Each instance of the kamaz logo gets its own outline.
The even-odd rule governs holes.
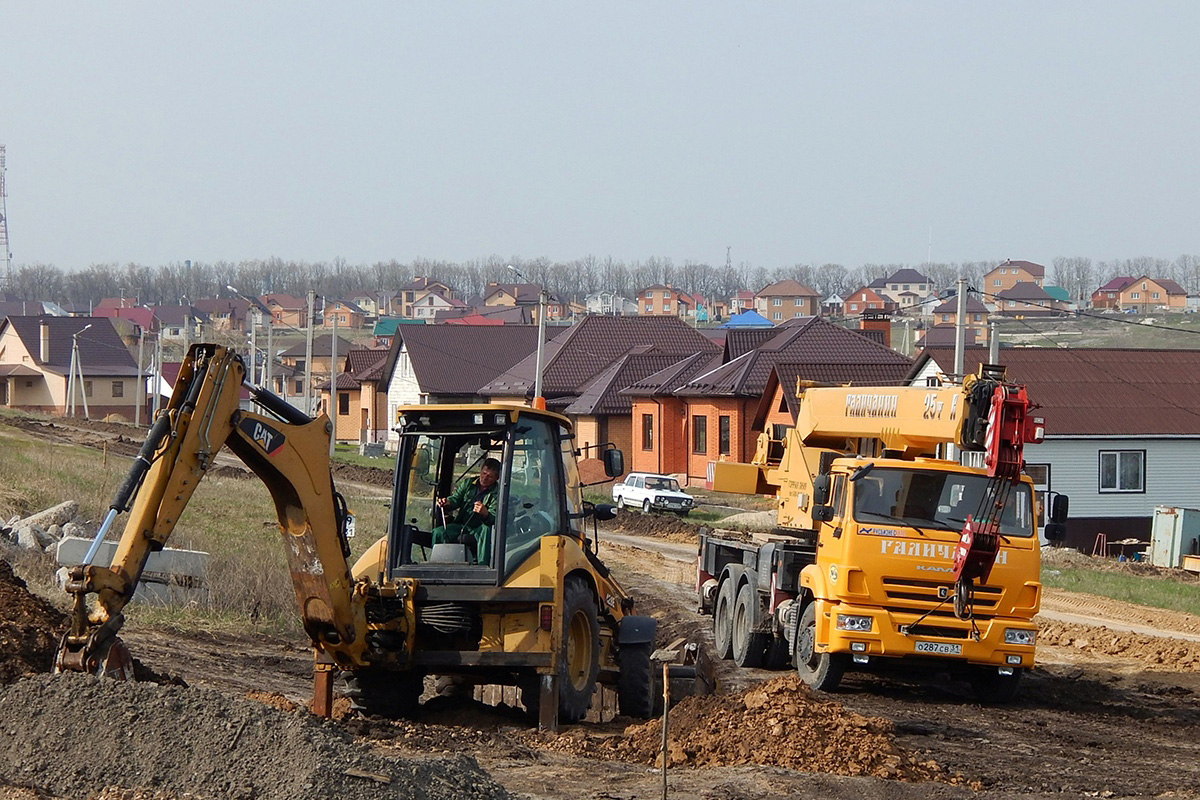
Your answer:
[[[282,446],[285,441],[284,434],[259,421],[251,419],[245,419],[238,427],[268,455],[274,455]]]

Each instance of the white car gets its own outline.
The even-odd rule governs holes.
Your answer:
[[[618,508],[639,508],[648,514],[651,510],[663,510],[672,511],[685,517],[695,504],[694,499],[680,488],[678,481],[671,476],[659,474],[634,472],[627,475],[624,482],[615,484],[612,489],[612,496]]]

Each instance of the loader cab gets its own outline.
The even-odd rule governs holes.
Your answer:
[[[521,407],[485,406],[424,406],[400,410],[397,431],[400,435],[387,549],[389,577],[414,577],[428,583],[473,583],[499,585],[537,549],[546,535],[582,535],[582,497],[569,422],[555,414]],[[473,496],[481,469],[490,458],[499,463],[499,479],[489,504],[494,510],[489,519],[437,506],[437,498]]]

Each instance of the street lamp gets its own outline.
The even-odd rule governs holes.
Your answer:
[[[75,395],[77,389],[83,389],[77,385],[83,382],[82,368],[79,357],[78,344],[78,336],[94,325],[90,323],[71,335],[73,342],[69,371],[68,390],[69,416],[75,417]],[[85,419],[90,418],[86,396],[86,391],[82,396],[85,415]]]
[[[539,287],[538,329],[536,347],[535,370],[535,382],[533,404],[534,408],[545,409],[546,404],[543,394],[543,385],[542,380],[544,349],[545,320],[548,295],[545,287]],[[528,283],[527,279],[517,268],[510,264],[505,267],[514,273],[523,282]]]

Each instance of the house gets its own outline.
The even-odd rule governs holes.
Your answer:
[[[1186,291],[1173,280],[1161,278],[1155,279],[1142,275],[1120,289],[1118,295],[1118,306],[1122,311],[1133,310],[1142,313],[1157,311],[1183,311],[1187,303]]]
[[[602,386],[593,384],[627,354],[669,355],[678,360],[700,353],[714,355],[719,352],[717,345],[677,317],[664,316],[615,317],[591,315],[581,319],[546,342],[544,355],[543,393],[548,409],[564,413],[589,390],[592,395],[621,391],[620,378],[629,379],[641,369],[641,365],[628,363]],[[578,445],[593,445],[610,441],[628,454],[633,443],[630,421],[631,406],[620,400],[620,413],[611,413],[607,402],[576,406],[578,413],[573,414]],[[533,399],[536,354],[531,354],[484,386],[481,393],[495,402],[529,403]]]
[[[638,313],[637,303],[613,292],[602,291],[586,295],[584,305],[585,313],[613,315],[634,315]]]
[[[541,287],[535,284],[526,283],[512,284],[489,283],[485,288],[482,305],[489,307],[495,306],[522,307],[530,309],[533,320],[537,321],[537,312],[540,302]],[[563,319],[568,315],[564,301],[552,293],[547,292],[547,320]]]
[[[894,311],[896,306],[892,300],[869,286],[864,286],[849,295],[843,303],[843,314],[847,317],[854,317],[873,310],[884,311]]]
[[[695,312],[696,302],[692,296],[685,292],[669,285],[656,284],[642,289],[637,293],[638,313],[643,316],[672,316],[679,317],[694,316]]]
[[[781,365],[795,365],[787,378],[794,393],[795,376],[827,383],[900,384],[911,369],[911,360],[872,339],[817,317],[809,317],[769,330],[729,330],[721,359],[683,361],[624,390],[632,401],[633,437],[635,443],[628,461],[631,470],[685,474],[689,480],[707,480],[709,463],[717,460],[748,461],[753,457],[758,437],[754,425],[768,391],[770,374]],[[772,408],[778,408],[781,400],[775,396]]]
[[[137,407],[144,399],[143,376],[133,356],[120,339],[110,319],[97,317],[11,316],[0,322],[0,406],[60,416],[66,416],[73,406],[75,415],[96,418],[117,414],[129,421],[141,417]]]
[[[1038,284],[1031,282],[1021,282],[1010,288],[994,293],[997,313],[1002,316],[1052,316],[1062,314],[1064,310],[1063,304],[1052,296]]]
[[[333,333],[327,333],[313,336],[311,369],[307,364],[307,342],[303,341],[286,349],[279,354],[279,363],[283,368],[272,375],[272,391],[283,396],[293,395],[299,397],[309,396],[305,383],[306,376],[311,375],[313,389],[312,396],[315,406],[316,398],[316,385],[329,381],[331,373],[331,359],[333,355]],[[337,351],[339,364],[343,356],[353,348],[351,342],[339,335],[337,341]]]
[[[904,311],[915,305],[933,289],[931,280],[923,274],[911,268],[902,268],[881,281],[881,285],[877,288],[877,292],[893,301],[896,305],[897,310]],[[875,288],[875,282],[870,285]]]
[[[474,325],[423,325],[399,327],[380,374],[381,384],[386,386],[387,449],[393,451],[398,447],[399,436],[389,428],[396,417],[396,408],[400,405],[485,402],[487,397],[484,388],[504,372],[536,350],[537,326],[525,325],[480,326]]]
[[[844,298],[837,293],[833,293],[821,301],[821,315],[826,316],[837,317],[842,316],[844,308]]]
[[[437,319],[438,313],[450,310],[466,309],[466,305],[462,301],[443,295],[440,291],[431,290],[424,293],[421,298],[413,304],[411,318],[418,320],[431,322]]]
[[[980,339],[986,338],[986,334],[989,316],[988,308],[975,294],[968,292],[966,296],[966,303],[964,327],[971,331]],[[958,298],[955,294],[934,309],[932,313],[932,322],[934,326],[956,326],[958,321]]]
[[[523,325],[536,323],[536,306],[483,306],[477,305],[438,311],[434,321],[439,324],[500,325]]]
[[[252,310],[256,310],[265,316],[270,316],[270,310],[255,298],[253,306],[248,299],[239,296],[231,298],[207,298],[198,300],[192,305],[206,315],[213,330],[217,331],[239,333],[248,332],[252,321]]]
[[[191,305],[183,305],[171,306],[153,306],[153,313],[159,325],[159,332],[164,341],[194,342],[199,340],[199,332],[201,328],[207,321],[207,316]]]
[[[362,308],[351,302],[343,299],[330,299],[324,306],[322,313],[322,324],[327,327],[331,327],[336,323],[337,328],[346,329],[357,329],[365,326],[367,314]]]
[[[388,426],[386,385],[382,382],[383,368],[390,352],[383,349],[358,348],[347,351],[344,356],[339,355],[339,366],[337,378],[337,408],[331,408],[330,382],[326,380],[317,386],[320,407],[334,422],[336,441],[348,442],[373,443],[385,441]]]
[[[390,348],[398,327],[402,325],[423,325],[425,321],[407,319],[395,317],[387,317],[377,320],[372,329],[373,339],[372,348],[386,350]]]
[[[1091,552],[1098,534],[1103,533],[1109,542],[1131,537],[1148,542],[1155,505],[1196,507],[1200,472],[1200,350],[1002,348],[998,358],[1008,371],[1008,380],[1026,385],[1031,401],[1039,406],[1034,413],[1045,418],[1045,442],[1025,450],[1026,472],[1035,480],[1043,522],[1047,496],[1057,492],[1070,496],[1070,518],[1067,523],[1067,545]],[[913,385],[928,385],[953,369],[954,348],[930,348],[916,360],[908,382]],[[965,350],[965,371],[973,374],[988,355],[985,347]]]
[[[769,320],[776,324],[785,320],[819,315],[821,296],[813,289],[794,280],[788,279],[769,284],[755,294],[754,310]]]
[[[737,290],[731,297],[728,302],[728,312],[731,317],[742,312],[754,309],[754,304],[755,297],[754,293],[748,290]]]
[[[397,314],[405,318],[413,318],[413,308],[418,301],[422,299],[427,292],[436,291],[446,298],[453,298],[453,291],[447,284],[434,280],[427,276],[418,276],[408,283],[402,286],[392,299],[391,307],[380,313]]]
[[[1091,307],[1096,310],[1118,310],[1120,302],[1120,292],[1136,279],[1132,276],[1119,276],[1112,279],[1093,292],[1090,299]]]
[[[289,294],[281,293],[271,293],[260,296],[259,300],[267,310],[271,324],[298,329],[302,329],[306,327],[305,323],[308,307],[306,298],[299,298]]]
[[[1044,266],[1028,261],[1020,261],[1006,260],[985,274],[983,281],[984,286],[983,290],[986,295],[998,295],[1005,291],[1012,289],[1021,283],[1031,283],[1038,287],[1043,286],[1045,271]]]

